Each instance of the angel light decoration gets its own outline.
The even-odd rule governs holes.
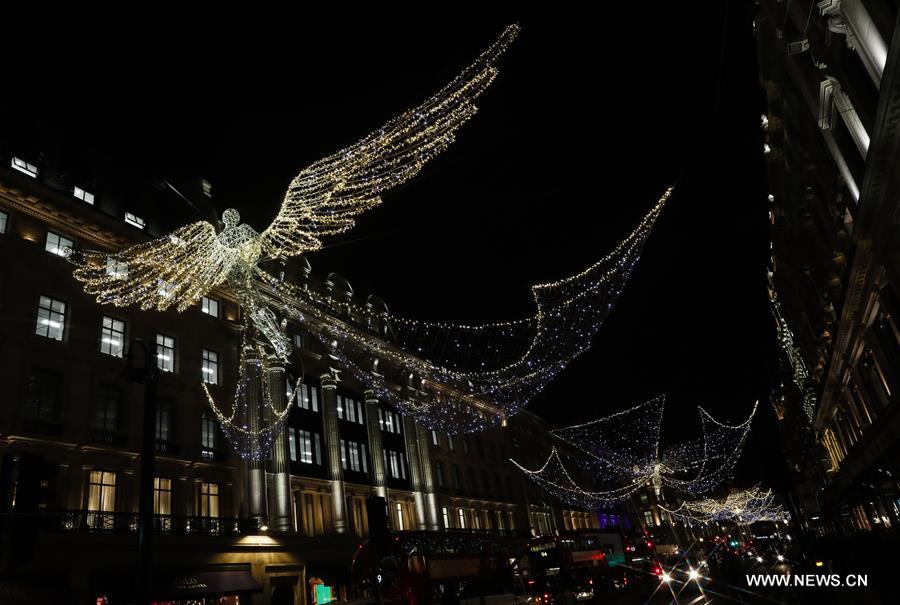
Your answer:
[[[289,359],[293,348],[282,329],[286,318],[300,323],[356,381],[422,424],[450,432],[471,431],[502,421],[523,405],[588,344],[613,305],[637,261],[642,246],[671,191],[667,191],[636,228],[610,254],[573,277],[532,287],[538,312],[528,319],[477,326],[411,321],[357,305],[348,314],[394,323],[398,340],[388,343],[330,313],[328,303],[312,290],[290,286],[261,269],[262,261],[296,256],[322,248],[322,237],[347,231],[354,226],[354,217],[380,203],[383,192],[409,181],[453,142],[456,131],[476,113],[475,101],[497,77],[496,62],[520,31],[517,25],[509,25],[486,51],[436,94],[350,146],[305,168],[290,184],[275,219],[261,234],[241,222],[239,213],[231,208],[222,213],[223,230],[204,220],[189,224],[164,237],[114,253],[78,252],[69,256],[77,266],[74,275],[101,304],[135,305],[144,310],[187,309],[213,288],[225,286],[233,292],[243,308],[244,328],[242,358],[257,364]],[[224,429],[262,442],[276,432],[287,411],[272,407],[271,420],[260,429],[245,420],[254,405],[236,401],[230,416],[220,412],[210,397],[210,403]],[[421,348],[416,342],[442,338],[453,340],[456,352],[466,350],[484,360],[504,348],[510,352],[497,367],[465,368]],[[409,378],[409,386],[399,389],[387,384],[383,368],[388,365]],[[248,390],[259,388],[242,366],[236,397],[249,401]],[[235,412],[243,404],[244,414]]]

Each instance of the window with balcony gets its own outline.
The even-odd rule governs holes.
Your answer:
[[[37,319],[36,332],[37,335],[59,341],[63,341],[63,337],[66,315],[66,303],[47,296],[41,295],[39,301],[39,306]]]
[[[154,477],[153,509],[154,515],[172,515],[172,482],[171,478],[158,477]]]
[[[116,475],[115,471],[97,470],[91,470],[89,478],[87,525],[93,529],[112,530],[114,526],[114,513],[116,509]]]
[[[219,484],[215,483],[202,482],[200,488],[200,513],[202,517],[219,518]]]
[[[55,255],[64,257],[67,256],[67,249],[74,249],[74,241],[51,231],[48,230],[45,243],[45,250]]]
[[[175,338],[161,334],[156,334],[156,346],[157,364],[159,369],[166,372],[174,372],[175,350]]]
[[[123,357],[125,337],[125,322],[105,315],[102,319],[100,349],[101,353],[119,358]]]

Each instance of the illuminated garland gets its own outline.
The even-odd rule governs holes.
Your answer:
[[[272,400],[270,388],[269,365],[264,352],[260,346],[251,344],[245,339],[241,349],[241,357],[239,365],[239,374],[230,414],[226,415],[216,404],[204,382],[202,387],[210,406],[228,440],[239,455],[245,459],[259,460],[265,457],[284,425],[302,382],[302,377],[298,379],[294,388],[288,397],[283,409]],[[254,406],[250,396],[259,396],[259,402]],[[247,385],[254,383],[260,386],[252,391]]]
[[[720,423],[703,409],[699,408],[703,430],[702,438],[673,446],[660,452],[659,439],[665,399],[658,397],[643,404],[592,422],[551,431],[554,436],[565,442],[578,457],[567,456],[576,464],[588,472],[593,485],[610,486],[606,489],[584,489],[574,480],[564,464],[558,449],[554,447],[546,463],[538,470],[530,470],[513,460],[514,464],[533,481],[563,501],[584,508],[596,508],[627,497],[645,485],[651,485],[659,496],[664,485],[692,494],[708,491],[730,476],[739,457],[757,408],[757,403],[747,420],[735,426]]]
[[[730,493],[723,499],[706,499],[683,502],[678,508],[670,510],[659,504],[662,510],[687,523],[698,524],[706,524],[712,522],[731,522],[742,525],[749,525],[760,521],[788,522],[789,514],[775,501],[775,497],[771,490],[763,490],[758,486],[749,489]]]

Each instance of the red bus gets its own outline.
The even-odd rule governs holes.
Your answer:
[[[374,582],[383,601],[404,605],[430,605],[435,602],[450,605],[465,605],[466,599],[484,596],[496,598],[485,600],[500,603],[513,600],[513,581],[510,563],[506,550],[496,537],[460,532],[404,532],[390,535],[380,557],[376,554],[374,545],[368,541],[359,546],[354,556],[352,567],[352,581],[358,596],[373,597],[372,588]]]

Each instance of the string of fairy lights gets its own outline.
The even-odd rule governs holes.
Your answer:
[[[475,325],[417,321],[368,310],[301,286],[292,285],[261,270],[256,271],[269,305],[302,325],[348,373],[383,400],[429,428],[453,434],[476,431],[498,423],[517,412],[574,359],[587,349],[622,291],[639,258],[643,246],[671,193],[670,188],[642,219],[636,228],[603,258],[577,274],[561,280],[531,287],[536,309],[534,316],[524,320]],[[469,354],[484,360],[500,350],[521,351],[515,358],[497,367],[474,370],[444,365],[446,358],[432,358],[422,343],[438,341],[437,334],[456,351],[470,345]],[[335,308],[352,317],[367,318],[366,324],[387,322],[398,337],[392,342],[335,316]],[[473,342],[459,334],[490,334],[493,349],[473,348]]]
[[[712,489],[730,476],[739,458],[757,408],[757,403],[746,420],[736,425],[730,425],[717,421],[706,410],[699,408],[703,437],[660,450],[659,441],[665,398],[657,398],[601,419],[552,431],[553,435],[565,443],[572,454],[564,455],[554,446],[544,466],[532,471],[516,461],[512,461],[528,478],[562,501],[583,508],[593,509],[627,497],[649,484],[659,496],[664,485],[688,494],[701,494]],[[587,472],[589,482],[605,489],[584,489],[572,476],[562,460],[565,456],[572,466],[577,466]]]
[[[789,515],[778,502],[772,490],[764,490],[758,485],[751,488],[730,493],[722,499],[709,498],[682,502],[677,508],[669,509],[660,504],[660,508],[671,516],[679,519],[688,524],[702,525],[717,522],[728,522],[740,525],[751,525],[761,521],[789,522]]]

